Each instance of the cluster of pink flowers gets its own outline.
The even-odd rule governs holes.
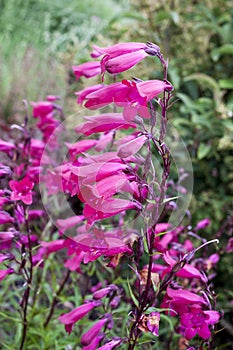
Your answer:
[[[108,267],[116,268],[123,257],[130,260],[135,277],[132,300],[126,301],[133,304],[129,319],[129,336],[108,336],[116,321],[111,313],[125,299],[121,285],[104,283],[90,289],[91,298],[86,299],[83,304],[60,316],[59,320],[70,334],[75,323],[86,317],[94,310],[98,316],[91,328],[80,338],[84,350],[100,349],[109,350],[126,343],[133,349],[141,333],[146,332],[158,338],[160,318],[163,312],[172,317],[179,317],[179,326],[175,330],[189,341],[197,335],[205,340],[211,338],[214,325],[220,320],[220,313],[214,309],[214,298],[209,287],[209,282],[213,276],[206,277],[220,259],[216,253],[205,259],[195,257],[196,249],[190,237],[210,224],[208,219],[201,220],[191,233],[185,225],[174,228],[160,218],[160,211],[165,202],[171,160],[169,150],[165,143],[167,117],[166,113],[174,86],[167,80],[167,63],[156,44],[131,42],[103,48],[96,46],[91,54],[93,58],[101,57],[101,61],[88,62],[72,68],[76,78],[84,77],[89,78],[102,74],[102,82],[77,92],[78,103],[93,111],[106,106],[113,107],[113,111],[84,117],[84,122],[74,129],[80,139],[74,143],[65,143],[68,158],[55,167],[47,149],[52,152],[60,149],[57,127],[61,125],[63,114],[61,107],[56,104],[57,96],[48,96],[46,101],[32,102],[33,117],[40,119],[36,125],[41,133],[41,139],[34,138],[25,122],[24,126],[18,128],[21,134],[19,142],[0,141],[0,149],[10,161],[11,166],[0,164],[0,176],[5,182],[0,201],[0,224],[5,228],[0,234],[0,263],[4,263],[7,268],[0,271],[0,280],[15,272],[19,273],[25,264],[22,260],[17,272],[11,267],[10,262],[19,263],[12,252],[12,246],[28,252],[31,272],[35,265],[43,267],[43,261],[51,254],[55,255],[63,249],[67,253],[62,255],[65,268],[72,272],[83,273],[83,266],[102,258]],[[82,204],[82,212],[78,215],[56,220],[56,225],[60,235],[52,240],[38,237],[32,233],[33,221],[44,215],[43,211],[30,209],[31,205],[38,200],[39,173],[47,186],[49,197],[61,192],[70,198],[75,198]],[[142,81],[138,79],[120,81],[106,86],[103,81],[105,72],[115,76],[133,67],[148,56],[156,56],[163,67],[164,79]],[[163,168],[161,179],[157,178],[151,158],[153,151],[159,154]],[[28,274],[28,292],[24,295],[22,305],[29,302],[28,296],[33,275]],[[156,108],[161,109],[161,122],[156,124]],[[142,263],[141,256],[145,256],[149,264]],[[155,125],[160,129],[155,137]],[[40,247],[32,252],[32,245]],[[139,227],[140,218],[145,226]],[[75,231],[71,238],[68,233]]]

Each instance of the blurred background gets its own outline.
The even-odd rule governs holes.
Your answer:
[[[71,66],[90,60],[89,54],[93,44],[105,46],[120,42],[130,41],[153,42],[160,46],[165,56],[169,58],[169,80],[174,84],[177,100],[169,114],[169,118],[179,132],[189,150],[192,160],[195,180],[193,197],[190,209],[193,225],[203,218],[211,218],[211,225],[207,230],[206,239],[212,239],[216,237],[220,239],[219,249],[220,261],[215,282],[219,295],[218,299],[226,314],[223,324],[225,337],[229,338],[233,335],[232,320],[233,290],[233,277],[233,266],[231,238],[233,230],[233,92],[233,10],[232,1],[222,0],[123,0],[65,0],[0,0],[0,116],[1,126],[16,120],[22,120],[24,113],[22,98],[30,101],[44,99],[47,94],[56,94],[62,97],[65,112],[69,114],[78,110],[74,93],[88,85],[91,81],[81,80],[76,82],[72,72]],[[128,72],[128,76],[136,76],[147,79],[162,78],[157,72],[158,62],[151,57],[145,60]]]

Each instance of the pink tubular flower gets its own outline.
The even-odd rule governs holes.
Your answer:
[[[118,290],[117,289],[116,285],[112,284],[108,286],[109,287],[103,288],[98,290],[93,293],[93,297],[96,301],[97,300],[101,299],[106,296],[111,292],[114,291]]]
[[[93,338],[95,338],[98,334],[100,331],[105,325],[109,320],[108,318],[103,318],[95,323],[86,333],[82,335],[81,342],[82,345],[88,345],[92,342]]]
[[[25,177],[20,181],[11,180],[9,183],[10,188],[12,189],[11,200],[22,200],[25,204],[29,205],[32,204],[32,191],[31,191],[34,185],[34,183],[27,177]]]
[[[81,76],[83,76],[87,78],[93,77],[101,73],[101,69],[100,62],[92,61],[94,62],[86,62],[82,64],[77,66],[73,66],[72,68],[77,80],[80,79]]]
[[[4,211],[0,211],[0,224],[14,223],[12,222],[14,222],[14,218],[12,216],[11,217],[9,213]]]
[[[85,96],[87,101],[85,104],[85,107],[94,110],[105,106],[113,102],[117,103],[117,102],[121,103],[127,101],[127,96],[129,92],[129,87],[125,84],[120,83],[122,82],[118,82],[107,86],[102,87],[102,89],[99,89]]]
[[[111,58],[123,55],[129,53],[144,49],[147,49],[147,45],[145,43],[135,42],[129,42],[127,43],[120,43],[107,47],[103,47],[103,48],[96,46],[98,45],[93,45],[94,50],[91,54],[92,58],[96,58],[105,54],[109,55]]]
[[[62,233],[64,233],[64,231],[69,229],[79,224],[83,221],[84,217],[83,215],[78,215],[65,219],[58,219],[56,223],[57,223],[59,230]]]
[[[195,231],[206,228],[206,227],[210,225],[210,220],[207,218],[206,218],[202,220],[196,225],[195,230]]]
[[[93,92],[103,88],[105,86],[102,84],[96,84],[98,85],[94,85],[86,88],[77,92],[75,92],[75,95],[78,96],[77,102],[78,104],[82,104],[84,100],[85,100],[87,95],[91,94]]]
[[[132,122],[129,122],[125,120],[121,113],[105,113],[107,114],[103,114],[89,117],[83,117],[88,121],[84,123],[75,128],[75,132],[83,134],[87,136],[88,136],[98,132],[109,131],[115,129],[127,129],[131,127],[134,128],[136,127],[136,124]]]
[[[117,74],[125,71],[133,67],[138,63],[144,59],[144,58],[149,55],[142,49],[134,52],[128,53],[115,57],[111,58],[111,56],[107,55],[102,59],[101,64],[101,68],[103,74],[106,70],[107,71],[112,74]]]
[[[147,140],[147,137],[144,135],[142,135],[138,137],[125,143],[119,147],[118,152],[118,156],[121,158],[126,158],[133,155],[137,153]]]
[[[52,102],[48,101],[41,101],[37,102],[31,102],[31,104],[33,107],[33,117],[44,117],[48,114],[52,112],[55,107],[55,106]]]
[[[158,95],[165,90],[168,91],[172,91],[173,89],[173,87],[171,83],[167,81],[155,80],[148,80],[150,81],[145,81],[137,83],[136,87],[140,96],[146,98],[146,100],[147,102],[154,98],[154,97]]]
[[[181,325],[185,327],[185,331],[184,335],[188,340],[192,339],[197,333],[202,339],[207,339],[211,337],[211,333],[209,329],[209,325],[212,325],[218,322],[220,318],[220,316],[219,312],[210,310],[206,311],[203,311],[199,308],[195,308],[195,307],[190,309],[190,312],[186,313],[183,313],[180,318]]]
[[[73,144],[69,143],[65,143],[66,146],[68,147],[71,158],[73,158],[77,155],[86,151],[87,151],[92,148],[96,145],[98,141],[96,140],[89,139],[87,140],[82,140],[77,142]]]
[[[101,341],[102,341],[105,336],[105,334],[103,333],[99,333],[96,337],[92,338],[92,339],[91,343],[86,346],[83,347],[82,350],[96,350],[98,345],[100,342]]]
[[[66,314],[64,314],[59,317],[59,321],[65,325],[65,327],[66,331],[70,334],[72,330],[73,325],[81,319],[94,308],[100,306],[101,304],[101,302],[97,301],[93,301],[82,305],[76,308],[70,312]]]

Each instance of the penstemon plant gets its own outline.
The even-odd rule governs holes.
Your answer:
[[[127,350],[150,348],[165,349],[212,349],[220,314],[216,309],[216,296],[212,287],[213,269],[219,258],[217,254],[208,255],[208,244],[218,240],[206,241],[198,233],[210,224],[209,219],[204,219],[193,228],[180,223],[185,215],[189,221],[191,216],[179,197],[189,197],[184,183],[192,174],[181,167],[177,170],[177,180],[171,178],[172,162],[176,158],[172,153],[178,135],[169,135],[169,125],[167,112],[174,102],[173,87],[168,80],[168,61],[163,56],[158,46],[152,43],[129,42],[102,48],[95,45],[91,57],[102,59],[72,67],[76,78],[102,76],[98,85],[90,86],[76,93],[78,103],[88,110],[100,110],[99,114],[84,117],[85,121],[74,128],[79,139],[72,143],[65,140],[69,118],[65,119],[61,108],[57,103],[58,96],[48,96],[46,101],[32,102],[33,117],[39,119],[35,129],[29,126],[29,116],[21,126],[13,126],[19,135],[14,142],[0,140],[0,151],[7,156],[0,169],[3,186],[1,205],[0,222],[6,231],[0,232],[1,260],[8,269],[0,270],[0,279],[14,276],[24,282],[20,310],[22,323],[19,349],[26,349],[29,343],[27,336],[34,304],[40,305],[44,297],[41,291],[46,262],[52,253],[64,271],[64,276],[49,303],[43,325],[45,330],[58,318],[68,334],[75,331],[76,323],[80,324],[79,345],[84,350],[122,348]],[[148,56],[155,57],[162,66],[163,79],[142,81],[138,78],[118,81],[118,75],[133,67]],[[60,296],[72,288],[77,289],[72,283],[72,276],[87,276],[88,282],[84,289],[80,288],[82,299],[78,306],[68,302],[61,304]],[[32,209],[32,205],[42,206],[42,202],[50,218],[50,223],[41,217],[45,211]],[[107,73],[113,77],[114,82],[108,85],[104,83]],[[186,152],[183,164],[190,161]],[[66,204],[60,200],[60,193],[65,198]],[[66,157],[60,159],[64,147]],[[70,210],[72,215],[66,214],[67,204]],[[73,201],[72,212],[69,202]],[[40,199],[39,184],[42,194]]]

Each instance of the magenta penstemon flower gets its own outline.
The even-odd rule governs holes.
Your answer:
[[[69,333],[71,333],[73,325],[81,319],[91,311],[92,309],[101,305],[101,302],[97,301],[91,301],[78,307],[66,314],[61,315],[59,318],[60,322],[64,324],[65,326],[66,331]]]
[[[11,180],[9,183],[9,185],[12,190],[11,196],[11,200],[20,200],[24,203],[28,205],[32,204],[32,189],[34,186],[34,182],[31,181],[28,177],[24,177],[23,179],[19,181]]]
[[[185,328],[184,336],[188,339],[192,339],[197,333],[202,339],[207,339],[211,337],[211,333],[209,327],[209,326],[214,324],[218,322],[220,318],[220,316],[219,312],[210,310],[204,311],[197,307],[192,307],[189,312],[181,314],[180,318],[181,326],[182,324]]]
[[[82,64],[77,66],[73,66],[72,68],[77,80],[81,77],[83,76],[87,78],[93,77],[101,73],[101,69],[100,62],[96,62],[94,61],[92,62],[86,62]]]
[[[81,340],[81,344],[84,345],[88,345],[92,342],[93,338],[94,338],[98,335],[101,330],[106,324],[108,321],[109,323],[109,318],[103,318],[95,323],[87,332],[82,335]]]
[[[40,117],[45,117],[45,116],[53,111],[55,107],[55,104],[50,101],[40,101],[38,102],[31,102],[31,104],[33,107],[33,115],[35,118]]]
[[[131,68],[144,59],[144,58],[149,55],[142,49],[137,51],[128,53],[115,57],[111,58],[111,56],[107,54],[108,55],[105,55],[101,62],[101,70],[103,74],[106,71],[112,74],[117,74],[125,71]]]

